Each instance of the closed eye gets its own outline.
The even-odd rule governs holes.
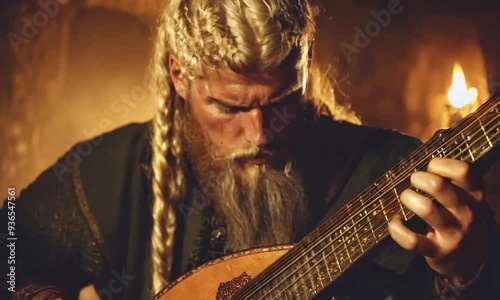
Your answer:
[[[217,105],[217,107],[220,113],[227,115],[234,115],[242,111],[244,110],[238,107],[230,107],[219,105]]]
[[[208,97],[206,101],[211,104],[215,105],[220,113],[227,115],[234,115],[240,112],[243,112],[248,111],[252,108],[241,106],[237,106],[231,105],[227,103],[226,102],[212,97]]]

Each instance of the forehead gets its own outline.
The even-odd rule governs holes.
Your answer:
[[[297,70],[293,67],[281,67],[271,70],[245,74],[239,74],[227,69],[215,69],[207,68],[204,71],[204,76],[200,78],[205,95],[207,96],[232,100],[242,103],[251,104],[248,102],[263,101],[268,100],[296,87],[298,82]]]

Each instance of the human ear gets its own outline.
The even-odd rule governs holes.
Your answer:
[[[183,74],[178,61],[177,58],[172,55],[169,55],[169,61],[168,59],[169,67],[169,74],[172,80],[176,93],[184,99],[187,99],[188,91],[187,92],[188,87],[188,83],[186,78]]]

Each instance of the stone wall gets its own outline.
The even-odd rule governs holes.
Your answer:
[[[0,77],[11,79],[2,82],[0,93],[2,97],[0,104],[0,139],[3,146],[0,150],[0,189],[5,190],[7,186],[24,187],[75,143],[127,123],[150,119],[154,110],[154,103],[143,98],[141,107],[132,111],[126,116],[112,111],[111,105],[123,96],[130,96],[135,87],[143,85],[150,53],[154,21],[153,12],[138,8],[145,7],[129,0],[129,8],[121,2],[118,10],[102,1],[52,0],[13,2],[1,17],[1,22],[9,25],[4,27],[6,39],[2,39],[1,51],[7,53],[0,58],[6,62],[6,68],[1,68]],[[130,14],[137,10],[140,14]]]

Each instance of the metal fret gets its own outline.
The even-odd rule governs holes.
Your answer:
[[[353,260],[352,259],[350,255],[350,252],[347,247],[347,243],[345,237],[346,234],[341,234],[342,242],[344,246],[344,248],[350,263],[352,263]]]
[[[379,201],[380,203],[381,209],[386,220],[386,222],[389,222],[389,220],[386,213],[384,203],[383,205],[382,197],[379,197]]]
[[[408,222],[408,219],[405,211],[401,201],[398,193],[395,187],[393,189],[395,195],[401,211],[406,222],[407,220]]]
[[[395,184],[393,180],[392,172],[390,171],[389,170],[386,174],[386,177],[389,178],[391,186],[392,186],[392,190],[394,193],[397,201],[399,205],[401,211],[406,222],[408,220],[407,216],[401,201]]]
[[[320,290],[325,287],[323,282],[325,278],[324,273],[324,271],[322,271],[322,267],[327,267],[325,261],[321,258],[317,257],[316,252],[314,249],[310,251],[313,258],[314,266],[316,274],[314,274],[315,280],[315,286]],[[318,260],[315,259],[318,258]]]
[[[445,134],[446,130],[439,130],[437,134],[436,138],[438,138],[441,145],[445,145],[448,141],[446,136]],[[436,154],[435,156],[432,157],[440,157],[442,158],[447,156],[447,152],[445,148],[442,146],[437,149],[432,151],[437,153]]]
[[[308,292],[307,283],[305,276],[303,272],[303,270],[302,270],[298,273],[300,277],[299,281],[300,283],[298,284],[300,289],[298,293],[297,294],[299,295],[305,292],[306,293]]]
[[[314,276],[312,276],[308,274],[308,275],[305,276],[308,277],[309,281],[310,281],[310,285],[308,291],[310,293],[316,294],[317,293],[316,290],[316,285]]]
[[[322,253],[322,259],[323,259],[326,271],[326,273],[328,274],[328,278],[330,281],[334,281],[333,280],[329,264],[328,263],[329,259],[328,261],[325,255],[325,252],[324,251],[320,252]]]
[[[320,244],[314,248],[318,258],[319,257],[318,254],[321,253],[321,258],[318,259],[323,259],[323,265],[324,265],[329,277],[333,276],[335,278],[341,271],[339,268],[339,263],[335,263],[339,260],[335,251],[335,241],[329,233],[328,237],[323,238]]]
[[[462,148],[460,143],[456,138],[453,143],[454,144],[451,148],[450,153],[450,158],[453,158],[457,156],[461,158],[462,158]]]
[[[375,244],[378,244],[379,242],[377,237],[375,233],[371,222],[369,223],[371,232],[374,238]]]
[[[359,197],[359,200],[362,206],[362,207],[366,208],[364,210],[364,216],[367,220],[369,226],[369,230],[370,230],[372,234],[376,245],[378,242],[378,240],[373,229],[372,220],[370,217],[370,213],[367,211],[371,208],[369,207],[367,207],[364,202],[362,197]],[[373,209],[373,214],[376,216],[378,212],[376,208]]]
[[[342,272],[342,268],[337,255],[336,251],[333,250],[333,252],[335,259],[337,265],[340,273]]]
[[[314,249],[310,251],[310,256],[306,255],[306,260],[308,261],[307,266],[306,276],[308,277],[310,284],[308,291],[314,293],[316,293],[316,287],[318,280],[319,272],[315,273],[318,267],[318,263],[315,256]]]
[[[332,282],[351,266],[357,259],[388,235],[388,229],[385,223],[401,211],[406,220],[410,219],[414,214],[402,204],[398,191],[408,187],[408,177],[401,185],[396,180],[396,173],[399,182],[400,175],[406,175],[413,170],[417,171],[420,166],[426,165],[431,157],[445,157],[456,158],[464,160],[470,156],[474,162],[499,143],[500,135],[498,97],[491,100],[489,109],[482,109],[479,113],[461,123],[464,128],[456,127],[449,131],[440,132],[437,140],[424,146],[397,168],[386,173],[387,180],[390,180],[390,185],[386,185],[385,179],[374,183],[357,198],[346,205],[344,213],[331,218],[327,221],[329,226],[324,227],[309,239],[304,239],[302,243],[303,251],[293,254],[289,263],[289,269],[275,275],[264,284],[246,285],[253,288],[259,288],[259,292],[253,293],[249,299],[311,299],[325,287]]]
[[[493,145],[488,135],[482,122],[480,118],[478,118],[479,123],[482,131],[490,147],[493,148]]]
[[[362,253],[364,253],[364,249],[360,239],[358,233],[359,230],[356,227],[356,223],[355,223],[353,218],[351,218],[351,220],[353,224],[354,231],[355,233],[356,239],[360,247]]]
[[[475,161],[474,155],[471,148],[470,149],[469,141],[469,137],[464,135],[463,131],[460,132],[460,133],[462,137],[465,142],[466,146],[472,160],[473,161]]]

